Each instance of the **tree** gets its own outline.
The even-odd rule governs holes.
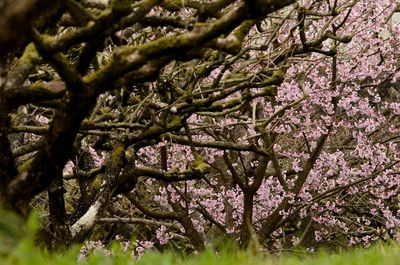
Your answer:
[[[17,36],[20,47],[11,47],[9,39],[0,40],[5,55],[2,63],[5,75],[0,88],[0,182],[2,203],[24,215],[33,206],[49,212],[48,229],[53,246],[87,238],[97,222],[102,239],[140,227],[139,239],[152,240],[160,247],[173,239],[174,244],[186,245],[200,251],[217,236],[231,236],[242,246],[279,248],[298,244],[313,247],[326,243],[351,245],[396,236],[396,228],[400,220],[397,211],[398,165],[397,126],[399,111],[395,90],[398,85],[398,25],[388,23],[397,7],[394,1],[233,1],[158,1],[154,0],[97,2],[71,0],[49,6],[46,12],[34,12],[34,5],[28,6],[26,13],[38,17],[37,21],[31,18],[28,36]]]

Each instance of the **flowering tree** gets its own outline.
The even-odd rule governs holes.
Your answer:
[[[4,76],[0,88],[0,194],[4,204],[24,215],[33,206],[50,213],[43,220],[53,246],[87,238],[93,230],[98,231],[102,240],[121,234],[137,234],[137,252],[151,246],[162,247],[167,244],[201,250],[217,237],[229,237],[240,245],[278,249],[301,244],[310,248],[325,244],[349,246],[397,236],[400,219],[398,191],[399,179],[398,116],[400,112],[397,92],[399,75],[398,50],[400,27],[392,18],[399,8],[394,0],[319,1],[166,1],[71,1],[56,4],[39,13],[34,5],[18,11],[22,16],[14,16],[16,6],[3,5],[5,26],[18,19],[30,24],[28,35],[14,35],[0,40]]]

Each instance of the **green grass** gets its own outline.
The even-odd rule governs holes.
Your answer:
[[[112,248],[114,255],[110,257],[105,256],[100,253],[96,253],[89,256],[86,260],[78,262],[79,251],[79,247],[73,247],[64,252],[56,253],[50,253],[46,250],[40,249],[34,244],[35,232],[39,230],[39,226],[37,214],[32,214],[25,224],[14,215],[9,212],[2,210],[0,206],[0,265],[69,265],[73,264],[92,265],[126,265],[130,264],[141,265],[227,265],[235,264],[244,265],[360,265],[400,265],[400,243],[378,243],[368,249],[355,249],[348,251],[338,252],[334,254],[325,252],[319,252],[316,254],[307,254],[301,251],[291,254],[287,253],[280,256],[264,254],[253,255],[249,252],[243,251],[239,251],[225,243],[226,249],[217,253],[215,250],[210,249],[202,253],[188,256],[177,254],[171,251],[162,253],[156,252],[147,252],[139,259],[133,258],[128,254],[122,252],[118,244],[115,244]]]
[[[279,257],[262,254],[256,256],[247,252],[239,251],[223,251],[217,254],[212,250],[208,250],[200,254],[187,256],[179,256],[171,252],[162,253],[152,252],[148,252],[139,259],[135,259],[115,249],[116,256],[108,257],[98,253],[89,256],[85,261],[77,262],[78,253],[78,249],[74,248],[62,253],[52,254],[46,251],[36,249],[34,245],[27,240],[23,240],[6,256],[0,257],[0,264],[5,265],[48,265],[52,264],[63,265],[77,264],[88,265],[123,265],[127,264],[148,265],[229,265],[233,264],[254,265],[342,265],[371,265],[376,264],[391,265],[400,264],[400,245],[396,244],[378,244],[368,249],[356,249],[351,251],[333,254],[321,252],[316,254],[285,254]]]

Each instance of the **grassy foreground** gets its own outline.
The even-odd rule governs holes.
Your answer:
[[[61,254],[51,254],[45,251],[38,251],[33,244],[27,241],[23,241],[6,256],[0,257],[0,264],[5,265],[48,265],[52,264],[63,265],[77,264],[88,265],[136,264],[139,265],[198,265],[229,265],[234,264],[247,265],[315,265],[337,265],[341,264],[352,265],[370,265],[375,264],[394,265],[400,264],[400,245],[396,244],[387,245],[379,244],[369,249],[361,249],[335,254],[320,253],[311,255],[287,254],[277,257],[265,255],[259,255],[255,256],[247,252],[229,251],[224,251],[218,254],[211,250],[209,250],[201,254],[184,257],[178,256],[171,252],[163,253],[148,252],[139,259],[131,257],[116,250],[114,257],[105,256],[99,253],[91,255],[84,261],[78,261],[78,255],[79,251],[75,248]]]
[[[215,251],[210,249],[200,254],[187,256],[179,255],[173,252],[158,253],[156,252],[147,252],[140,259],[132,257],[121,250],[121,246],[117,242],[112,249],[113,256],[107,256],[98,252],[89,256],[82,261],[78,261],[79,253],[79,247],[71,248],[67,251],[60,253],[50,253],[42,249],[38,249],[34,242],[35,234],[39,227],[37,215],[33,214],[25,224],[14,215],[9,212],[2,210],[0,206],[0,265],[71,265],[75,264],[86,265],[126,265],[130,264],[141,265],[229,265],[237,264],[242,265],[357,265],[400,265],[400,243],[395,243],[387,244],[379,243],[368,249],[355,249],[350,251],[333,254],[321,252],[314,254],[284,254],[279,257],[264,254],[254,255],[249,252],[238,251],[227,248],[217,254]]]

